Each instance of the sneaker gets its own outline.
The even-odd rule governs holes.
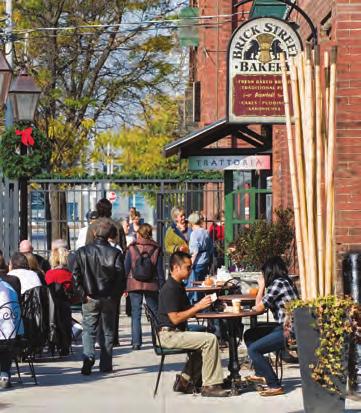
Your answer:
[[[101,347],[99,343],[97,342],[95,342],[95,346],[94,344],[95,349],[100,349]]]
[[[222,385],[213,385],[209,386],[203,386],[201,391],[201,395],[204,397],[226,397],[230,396],[230,391],[222,388]]]
[[[133,351],[137,351],[141,349],[141,346],[139,345],[133,345],[132,348]]]
[[[90,375],[92,370],[92,367],[94,363],[94,360],[90,358],[88,358],[83,361],[83,365],[81,370],[81,374],[86,375]]]

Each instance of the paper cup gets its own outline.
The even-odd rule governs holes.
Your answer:
[[[240,312],[241,307],[240,305],[241,303],[239,299],[234,299],[233,298],[232,303],[233,312],[237,313]]]

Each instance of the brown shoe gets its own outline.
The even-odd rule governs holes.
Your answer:
[[[245,380],[252,383],[266,384],[266,381],[264,377],[253,375],[249,376],[247,376],[246,375]]]
[[[201,390],[201,395],[204,397],[228,397],[230,394],[229,390],[227,390],[223,389],[222,385],[212,385],[210,386],[203,386]]]
[[[181,374],[177,374],[176,377],[176,379],[173,386],[173,391],[188,394],[193,394],[194,392],[194,387],[193,383],[184,378]]]
[[[281,387],[277,388],[268,388],[264,390],[259,393],[261,396],[266,397],[273,396],[282,395],[285,393],[283,388]]]

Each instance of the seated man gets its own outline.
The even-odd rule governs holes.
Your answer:
[[[178,376],[174,387],[175,391],[191,393],[195,385],[199,383],[202,377],[202,384],[201,395],[207,397],[224,397],[230,394],[222,388],[223,376],[217,339],[215,335],[210,333],[187,331],[187,320],[197,313],[211,305],[210,295],[205,297],[193,306],[189,302],[183,282],[187,280],[191,273],[192,265],[191,256],[183,252],[174,252],[170,258],[170,276],[160,291],[159,298],[159,334],[161,345],[166,348],[194,350],[187,362],[180,376]]]

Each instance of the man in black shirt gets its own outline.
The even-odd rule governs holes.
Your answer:
[[[202,376],[202,396],[211,397],[226,397],[230,393],[222,388],[223,378],[218,342],[216,336],[210,333],[187,331],[187,320],[197,313],[211,305],[211,296],[206,296],[193,306],[189,302],[183,283],[190,276],[192,267],[191,256],[183,252],[174,252],[170,258],[170,276],[160,291],[158,312],[159,318],[159,335],[161,343],[164,348],[173,348],[194,350],[187,362],[180,376],[177,377],[174,390],[186,393],[190,392],[194,387],[192,383],[197,384]]]

